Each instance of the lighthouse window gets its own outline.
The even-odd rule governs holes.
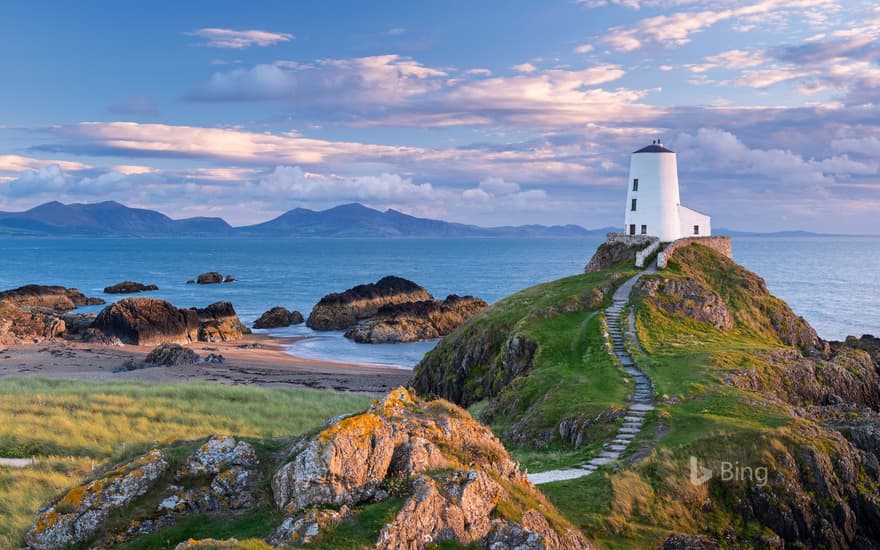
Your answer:
[[[642,235],[646,235],[647,233],[647,225],[643,225],[645,224],[641,225],[641,233]]]
[[[699,225],[694,225],[693,228],[693,234],[695,235],[699,235]]]
[[[637,199],[633,198],[631,202],[631,211],[636,211],[637,207]]]
[[[638,178],[634,178],[633,181],[633,191],[638,191],[639,183],[639,182]]]

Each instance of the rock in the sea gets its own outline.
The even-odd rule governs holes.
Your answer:
[[[200,357],[192,350],[175,343],[164,343],[153,349],[145,358],[145,362],[152,365],[163,366],[183,366],[196,364],[200,361]]]
[[[254,322],[253,327],[259,329],[263,329],[285,327],[295,324],[299,324],[304,322],[304,318],[300,312],[295,310],[290,311],[281,306],[276,306],[265,312]]]
[[[471,319],[475,315],[487,307],[486,302],[476,297],[450,295],[444,301],[434,300],[402,303],[382,306],[375,316],[360,323],[346,332],[345,336],[361,343],[393,343],[418,341],[443,337]]]
[[[193,279],[188,279],[186,282],[186,284],[194,284],[197,282]]]
[[[196,282],[198,284],[218,284],[223,282],[224,277],[221,273],[217,272],[209,272],[198,275]]]
[[[36,342],[63,337],[68,329],[64,320],[50,310],[43,310],[39,308],[29,309],[23,309],[14,305],[8,301],[0,300],[0,345],[13,345],[20,342]]]
[[[199,332],[199,316],[195,309],[179,309],[167,301],[149,298],[126,298],[103,309],[96,318],[93,327],[107,336],[116,337],[126,344],[141,345],[157,345],[163,343],[175,343],[182,344],[197,341]]]
[[[240,339],[245,334],[250,333],[249,329],[242,323],[230,302],[216,302],[204,308],[195,309],[199,321],[198,340],[208,342],[222,342]]]
[[[14,289],[0,292],[0,301],[6,301],[18,307],[37,307],[46,308],[58,311],[69,311],[81,306],[92,305],[98,305],[106,303],[101,299],[86,297],[77,289],[58,286],[27,285]]]
[[[136,345],[156,345],[162,343],[173,343],[184,344],[195,341],[227,341],[241,338],[246,329],[240,321],[232,305],[228,302],[218,302],[205,308],[191,308],[179,309],[167,301],[148,298],[127,298],[107,307],[99,313],[92,327],[109,337],[117,337],[124,343]]]
[[[26,533],[25,539],[28,549],[51,550],[70,547],[88,540],[99,531],[111,512],[128,504],[148,491],[169,467],[163,451],[154,450],[116,469],[95,480],[70,490],[56,502],[40,509],[34,523]]]
[[[231,275],[226,275],[223,281],[225,283],[229,283],[234,282],[237,280]]]
[[[464,410],[442,400],[426,402],[413,398],[405,388],[398,388],[363,414],[342,418],[312,438],[295,447],[289,462],[280,468],[271,479],[276,504],[296,525],[313,506],[351,506],[388,497],[382,486],[387,479],[409,480],[408,497],[393,519],[382,528],[376,548],[422,548],[447,541],[486,547],[496,516],[512,522],[551,549],[593,548],[573,527],[558,521],[553,527],[545,518],[546,513],[556,514],[554,508],[527,479],[492,432],[472,419]],[[527,541],[531,536],[518,533]]]
[[[307,326],[316,330],[344,330],[353,326],[359,321],[375,315],[381,307],[386,305],[429,300],[434,299],[424,288],[411,281],[396,276],[387,276],[374,283],[359,285],[341,293],[326,294],[314,307],[307,320]]]
[[[148,285],[133,281],[124,281],[111,286],[109,286],[104,288],[104,293],[109,294],[128,294],[159,290],[158,286],[151,284]]]

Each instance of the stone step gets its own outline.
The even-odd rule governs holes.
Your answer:
[[[606,445],[606,448],[611,451],[617,452],[619,453],[624,451],[627,449],[628,445],[624,444],[612,444],[614,443]]]
[[[647,411],[654,410],[654,406],[650,404],[638,403],[630,405],[629,410],[632,411]]]
[[[614,461],[614,459],[601,457],[597,457],[589,461],[588,464],[598,467],[601,466],[606,465]]]
[[[637,434],[640,430],[640,428],[621,427],[618,432],[618,433],[627,434]]]
[[[632,439],[624,439],[620,437],[617,438],[611,441],[611,444],[618,445],[622,445],[626,448],[632,441]]]
[[[643,422],[639,421],[635,422],[626,422],[621,425],[622,428],[630,429],[634,429],[638,430],[639,429],[643,426]]]
[[[617,438],[613,441],[626,441],[628,442],[635,438],[635,434],[629,433],[618,433],[615,437]]]
[[[623,418],[625,422],[643,422],[644,418],[643,416],[628,415]]]

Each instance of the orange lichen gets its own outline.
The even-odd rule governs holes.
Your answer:
[[[348,417],[321,432],[317,438],[324,444],[337,435],[344,432],[354,432],[362,434],[368,434],[380,428],[384,425],[383,420],[373,413],[364,413],[359,415]]]

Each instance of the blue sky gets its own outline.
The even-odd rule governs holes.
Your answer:
[[[295,207],[320,208],[350,202],[476,224],[571,223],[592,227],[622,224],[629,153],[658,137],[678,152],[683,203],[713,215],[713,225],[748,230],[802,229],[854,233],[880,233],[880,44],[880,10],[871,2],[831,0],[586,0],[550,2],[249,2],[17,2],[3,7],[0,19],[0,210],[21,210],[49,200],[80,202],[112,200],[161,210],[174,217],[217,214],[238,225],[263,220]]]

